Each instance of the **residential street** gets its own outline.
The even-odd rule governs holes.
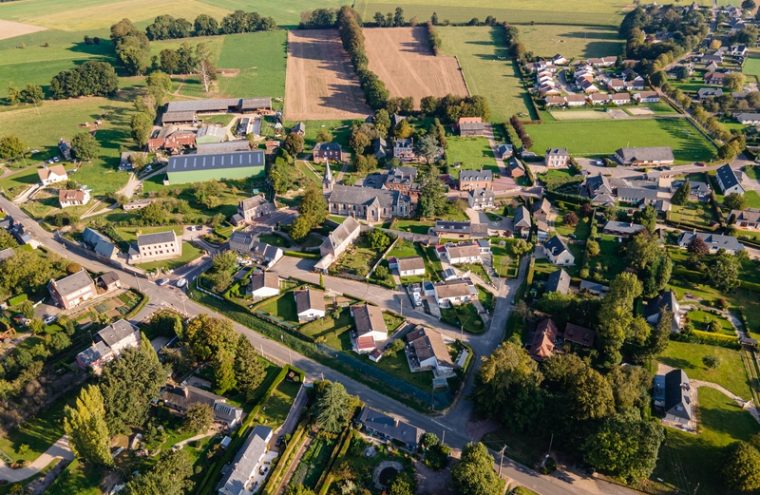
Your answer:
[[[391,414],[420,428],[442,436],[445,430],[446,442],[455,448],[461,449],[467,442],[478,439],[467,436],[467,423],[470,419],[470,405],[465,396],[472,386],[473,374],[468,378],[465,390],[457,404],[447,414],[437,417],[431,417],[416,411],[348,377],[295,352],[277,342],[232,321],[234,329],[247,337],[263,356],[277,363],[290,363],[304,370],[309,380],[326,379],[342,383],[350,393],[357,395],[368,405]],[[547,477],[505,458],[503,471],[504,475],[544,495],[585,494],[605,494],[616,495],[639,493],[633,490],[590,478],[583,478],[565,471]],[[134,319],[139,322],[161,307],[171,307],[192,317],[199,314],[209,314],[216,317],[227,318],[191,300],[180,290],[171,286],[160,287],[152,282],[141,279],[121,270],[117,270],[124,284],[139,290],[146,294],[151,301]],[[0,197],[0,207],[15,219],[21,222],[34,238],[51,251],[78,263],[94,272],[112,271],[113,268],[91,259],[83,257],[69,251],[55,240],[53,236],[6,198]],[[480,336],[464,336],[472,344],[478,358],[487,354],[501,342],[505,322],[510,310],[508,297],[499,298],[489,331]],[[380,301],[383,307],[393,308],[401,305],[392,297],[393,291],[372,287],[357,295],[373,302]],[[345,280],[325,277],[327,285],[341,288]],[[416,311],[414,319],[419,315],[421,320],[441,328],[440,322],[432,322]],[[302,271],[314,280],[315,273]],[[516,287],[517,279],[507,286]],[[455,331],[449,329],[442,329],[447,333]],[[283,262],[294,258],[284,257]],[[353,285],[348,283],[349,291]]]

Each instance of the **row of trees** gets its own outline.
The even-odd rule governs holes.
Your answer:
[[[431,117],[438,117],[444,122],[450,124],[456,123],[460,117],[480,117],[485,121],[489,120],[490,116],[490,110],[487,100],[481,95],[466,96],[466,97],[452,95],[448,95],[441,98],[430,96],[422,98],[420,102],[421,113]]]
[[[353,65],[368,103],[373,109],[377,109],[386,107],[389,95],[387,88],[377,75],[369,69],[362,31],[361,20],[357,12],[348,6],[344,6],[339,9],[337,19],[339,32],[344,47],[351,57]]]
[[[125,18],[110,27],[110,37],[113,43],[117,59],[122,66],[123,70],[126,75],[139,75],[143,74],[147,71],[150,61],[150,50],[149,41],[146,35],[135,26],[130,20]]]
[[[61,71],[52,78],[50,85],[51,96],[56,99],[71,98],[83,96],[111,96],[117,91],[119,82],[115,71],[108,62],[88,61],[71,69]],[[35,91],[35,98],[40,96],[41,89],[39,93]]]
[[[434,54],[435,55],[439,55],[440,49],[442,44],[442,40],[438,32],[431,21],[426,22],[426,27],[431,48]]]
[[[527,149],[531,148],[533,144],[532,139],[527,132],[523,123],[515,114],[510,119],[510,124],[514,130],[521,145],[522,149]],[[511,143],[516,146],[515,142]]]
[[[237,10],[224,17],[220,23],[213,17],[202,13],[196,17],[193,23],[184,18],[175,18],[170,15],[158,15],[151,24],[146,27],[145,33],[149,40],[158,40],[184,38],[195,36],[206,36],[274,30],[277,26],[273,18],[262,16],[256,12],[245,12],[241,10]]]

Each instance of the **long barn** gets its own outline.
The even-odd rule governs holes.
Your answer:
[[[261,150],[240,152],[212,154],[192,154],[175,156],[170,158],[167,170],[168,184],[173,185],[224,179],[241,179],[264,176],[265,170],[265,153]]]

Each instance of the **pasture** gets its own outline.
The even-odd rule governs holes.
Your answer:
[[[405,28],[363,28],[369,62],[369,67],[384,82],[392,97],[413,97],[417,109],[421,99],[426,96],[442,97],[450,94],[464,96],[468,94],[464,79],[455,58],[448,56],[435,56],[431,50],[426,27]]]
[[[542,25],[532,25],[518,26],[520,38],[527,50],[538,56],[549,57],[559,53],[569,59],[579,59],[595,57],[614,56],[621,54],[624,44],[623,40],[619,39],[617,29],[612,27],[592,26]]]
[[[284,113],[287,120],[332,120],[365,118],[371,112],[355,74],[349,57],[342,45],[336,30],[298,30],[288,32],[288,53]]]
[[[608,155],[623,147],[671,146],[677,163],[712,160],[716,153],[715,147],[705,139],[684,119],[666,118],[668,119],[626,120],[595,120],[547,122],[542,124],[526,126],[526,130],[534,141],[533,150],[539,152],[551,147],[566,147],[572,154],[581,156]]]
[[[441,53],[458,57],[470,94],[484,96],[488,101],[491,112],[491,122],[506,122],[513,114],[530,115],[529,96],[518,75],[516,67],[509,57],[495,30],[490,27],[466,27],[437,27],[443,42]]]
[[[286,33],[282,31],[229,35],[225,36],[218,64],[220,68],[229,69],[240,69],[235,77],[220,77],[218,83],[220,92],[233,96],[262,96],[283,97],[285,92],[286,50]]]

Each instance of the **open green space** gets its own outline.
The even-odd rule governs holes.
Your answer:
[[[698,389],[700,428],[697,435],[670,428],[666,428],[666,439],[661,448],[658,462],[652,479],[662,479],[677,486],[682,493],[693,493],[698,489],[700,494],[721,495],[727,493],[721,473],[723,453],[723,448],[737,440],[747,441],[754,434],[760,430],[757,423],[748,412],[744,411],[731,400],[716,390],[703,387]]]
[[[569,59],[613,56],[620,55],[625,42],[618,37],[618,28],[597,26],[560,25],[544,24],[532,24],[518,27],[520,38],[527,51],[543,57],[551,57],[558,53]]]
[[[343,308],[336,312],[329,313],[323,318],[317,319],[302,326],[300,330],[303,334],[308,336],[319,342],[323,342],[327,345],[337,350],[350,350],[351,346],[349,332],[354,326],[353,318],[351,317],[349,308]]]
[[[0,436],[0,451],[13,460],[19,460],[32,461],[44,452],[63,435],[63,409],[67,402],[67,398],[56,402],[50,407],[44,409],[38,414],[18,427]]]
[[[499,172],[493,152],[486,138],[482,137],[448,137],[447,141],[446,158],[449,165],[448,170],[451,176],[458,178],[461,170],[490,170],[496,174]]]
[[[583,180],[583,175],[574,174],[566,169],[552,169],[542,174],[539,174],[537,178],[543,182],[549,190],[554,190],[562,186],[569,184],[580,184]]]
[[[478,334],[485,332],[485,326],[475,306],[471,303],[461,305],[448,308],[441,308],[441,320],[449,324],[460,328],[469,333]]]
[[[166,271],[170,271],[185,265],[190,262],[203,255],[203,251],[186,241],[182,242],[182,254],[178,257],[170,259],[157,261],[135,265],[147,271],[159,270]]]
[[[721,316],[713,314],[703,310],[695,309],[688,312],[687,315],[688,320],[693,323],[696,329],[702,331],[709,331],[711,322],[717,321],[720,329],[719,333],[732,336],[736,334],[734,328],[728,320]]]
[[[52,495],[68,495],[72,494],[83,495],[101,495],[102,492],[99,486],[103,473],[101,470],[88,468],[75,459],[72,463],[67,466],[45,493]]]
[[[386,371],[392,375],[401,379],[415,386],[424,391],[429,391],[432,387],[432,372],[422,372],[412,373],[409,368],[409,365],[403,350],[395,353],[386,353],[378,363],[374,363],[377,367]],[[369,364],[372,362],[365,358]]]
[[[268,299],[256,307],[255,310],[266,313],[278,319],[294,323],[298,322],[295,300],[292,292],[287,292],[276,297]]]
[[[221,76],[218,81],[219,91],[227,96],[260,96],[283,97],[285,88],[286,50],[286,32],[282,30],[275,31],[230,35],[225,36],[218,64],[221,69],[238,69],[239,73],[233,77]]]
[[[426,235],[429,233],[430,228],[434,226],[434,222],[425,220],[402,219],[394,218],[389,228],[400,231]]]
[[[712,209],[709,203],[695,202],[691,201],[683,205],[672,205],[671,211],[667,213],[667,218],[672,221],[681,223],[685,223],[702,226],[706,229],[710,229],[717,223]]]
[[[752,397],[749,379],[741,359],[740,351],[716,346],[675,341],[670,341],[666,350],[658,357],[659,361],[669,366],[683,369],[690,379],[694,379],[716,383],[747,400]],[[717,367],[709,368],[703,361],[705,357],[715,357],[718,361]]]
[[[760,76],[760,53],[756,52],[751,52],[749,57],[746,58],[742,67],[742,72],[748,75],[757,77]]]
[[[712,160],[715,156],[715,147],[693,128],[686,119],[661,119],[602,121],[556,121],[526,127],[527,131],[534,141],[533,150],[539,153],[550,147],[565,147],[574,155],[590,156],[609,155],[619,148],[624,147],[671,146],[677,163]]]
[[[257,422],[271,427],[275,429],[282,425],[286,419],[291,406],[300,387],[300,383],[287,380],[283,380],[272,392],[259,409],[257,418]]]
[[[746,191],[744,195],[745,200],[748,208],[760,208],[760,194],[756,191],[752,190],[750,191]]]
[[[379,251],[371,247],[364,236],[360,236],[357,240],[330,268],[330,273],[335,274],[345,274],[354,277],[364,277],[368,275],[373,266],[383,254]]]
[[[298,466],[290,479],[289,486],[302,485],[309,488],[314,488],[323,472],[327,467],[330,456],[335,446],[335,440],[317,436],[313,439],[307,450],[298,462]]]
[[[484,96],[488,102],[491,112],[491,120],[495,122],[506,122],[512,115],[516,114],[527,117],[530,115],[530,98],[520,79],[517,67],[510,58],[497,30],[490,27],[441,27],[437,28],[443,41],[441,53],[457,57],[462,68],[467,86],[471,94]]]

